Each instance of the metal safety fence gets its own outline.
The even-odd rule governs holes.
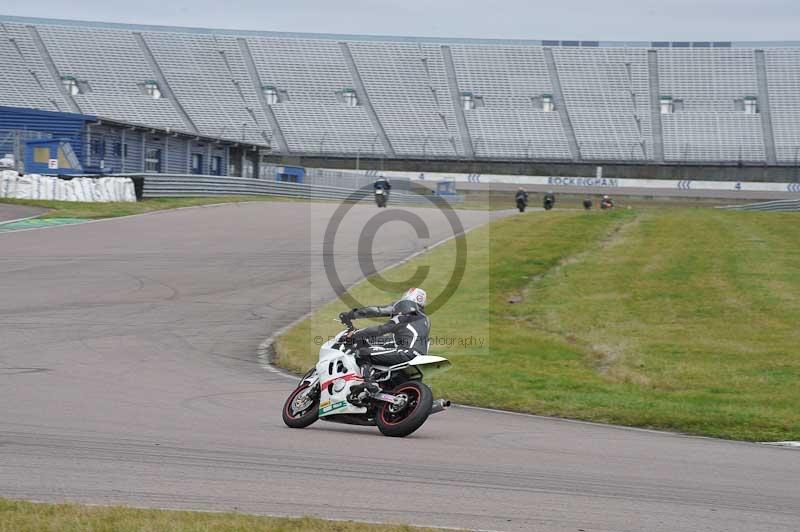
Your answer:
[[[172,197],[194,197],[244,195],[262,195],[279,196],[314,200],[355,201],[371,197],[372,191],[368,189],[357,189],[302,183],[296,183],[244,178],[192,175],[140,174],[125,174],[126,177],[138,177],[144,179],[143,198]],[[424,195],[393,190],[390,196],[390,203],[409,204],[421,204],[428,203]],[[463,196],[438,196],[452,203],[463,202]]]
[[[787,212],[795,212],[800,211],[800,199],[793,199],[791,200],[779,200],[762,202],[743,205],[736,205],[719,207],[719,208],[729,210],[758,211]]]

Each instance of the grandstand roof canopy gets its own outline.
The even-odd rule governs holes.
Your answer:
[[[428,43],[528,45],[535,46],[632,47],[647,47],[699,48],[720,47],[768,48],[777,47],[800,47],[800,41],[606,41],[584,40],[510,39],[426,37],[393,36],[387,35],[362,35],[243,30],[131,24],[16,16],[0,15],[0,22],[12,22],[26,24],[70,26],[178,33],[192,33],[210,35],[226,35],[264,37],[359,41],[423,42]]]

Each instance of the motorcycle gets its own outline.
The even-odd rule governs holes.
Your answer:
[[[614,205],[613,201],[609,198],[605,198],[601,201],[600,205],[601,209],[605,210],[609,209],[613,209]]]
[[[375,189],[374,193],[376,205],[380,208],[386,207],[388,199],[388,192],[383,189]]]
[[[554,206],[555,202],[555,198],[546,195],[543,201],[543,206],[545,210],[551,210]]]
[[[519,210],[519,212],[524,212],[527,205],[527,201],[525,198],[520,196],[516,198],[516,205]]]
[[[363,340],[357,344],[347,338],[348,333],[356,329],[349,320],[341,320],[348,328],[321,345],[318,363],[302,377],[300,382],[285,401],[282,414],[284,423],[291,428],[306,428],[318,420],[354,425],[377,426],[381,433],[387,436],[406,437],[421,427],[431,414],[442,412],[450,406],[450,401],[443,399],[434,400],[432,390],[421,380],[451,368],[451,362],[443,357],[428,355],[419,355],[411,360],[390,366],[372,366],[367,369],[380,390],[372,393],[365,390],[363,372],[356,359],[357,350],[364,346],[375,349]]]

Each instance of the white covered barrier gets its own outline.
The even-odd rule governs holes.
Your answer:
[[[130,178],[116,177],[60,179],[56,177],[31,174],[20,176],[16,171],[5,170],[0,173],[0,198],[8,198],[42,200],[51,200],[85,202],[136,202],[134,184]]]

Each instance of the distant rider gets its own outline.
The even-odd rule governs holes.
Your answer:
[[[523,187],[519,187],[518,191],[516,193],[515,197],[515,201],[519,201],[521,198],[527,205],[528,199],[528,194]]]
[[[391,317],[385,324],[349,332],[348,338],[354,341],[365,340],[377,345],[359,348],[358,361],[364,368],[365,388],[374,394],[380,388],[370,380],[370,365],[389,366],[408,361],[419,355],[427,354],[431,322],[424,312],[427,296],[425,291],[419,288],[410,288],[401,299],[392,305],[364,307],[341,313],[339,317],[342,321],[362,318]],[[378,339],[387,335],[392,335],[393,341],[391,346],[379,347],[380,342]]]
[[[373,184],[374,190],[383,190],[388,193],[392,187],[389,181],[385,177],[381,175],[376,180]]]

